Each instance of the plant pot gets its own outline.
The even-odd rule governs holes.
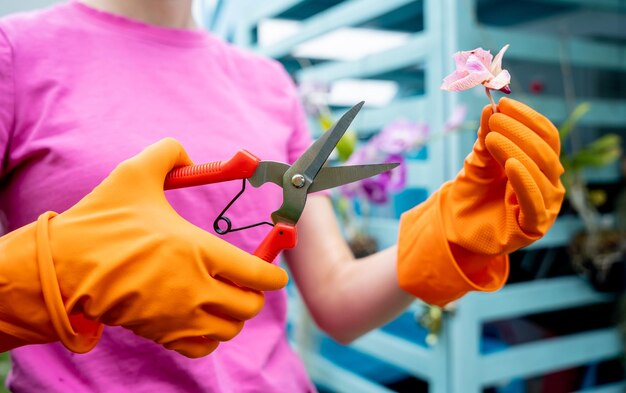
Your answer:
[[[571,262],[575,271],[587,278],[595,289],[602,292],[617,293],[626,293],[626,232],[615,230],[604,230],[599,233],[598,244],[594,252],[590,252],[585,245],[589,238],[587,233],[580,233],[572,239],[569,249],[571,257]]]
[[[356,258],[361,258],[376,253],[378,250],[378,243],[376,239],[372,236],[365,233],[359,232],[353,236],[348,241],[349,246],[353,253]]]

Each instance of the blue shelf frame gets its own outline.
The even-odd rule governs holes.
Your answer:
[[[623,345],[615,328],[600,329],[518,345],[492,354],[482,354],[479,349],[481,325],[489,320],[518,317],[535,313],[561,310],[612,301],[610,297],[597,293],[578,277],[562,277],[509,285],[494,295],[473,293],[457,302],[453,313],[446,313],[440,342],[432,348],[395,336],[378,329],[355,341],[350,347],[394,365],[427,382],[431,393],[481,393],[482,388],[509,379],[541,375],[559,369],[592,363],[622,356]],[[440,82],[452,69],[451,55],[458,50],[487,45],[496,50],[508,42],[511,46],[505,58],[557,64],[564,51],[573,66],[589,67],[597,70],[626,71],[626,45],[593,41],[574,37],[563,41],[560,37],[481,25],[473,18],[478,0],[423,0],[424,29],[416,33],[402,46],[353,61],[332,61],[298,71],[294,77],[299,81],[311,80],[329,82],[347,78],[367,78],[417,65],[426,69],[425,94],[396,100],[383,109],[364,109],[355,121],[355,128],[361,132],[371,134],[398,117],[414,120],[428,119],[433,129],[441,129],[446,119],[457,105],[467,105],[469,113],[479,113],[486,100],[476,98],[472,93],[444,94],[439,89]],[[280,58],[290,53],[298,44],[341,27],[352,26],[374,19],[411,2],[406,0],[345,0],[305,20],[298,34],[267,48],[255,48],[252,31],[260,21],[306,3],[306,0],[270,0],[262,3],[238,21],[235,31],[235,43],[271,57]],[[340,367],[320,355],[316,342],[320,334],[305,316],[295,295],[291,321],[297,328],[295,343],[306,362],[312,379],[337,392],[389,393],[388,388]],[[429,144],[427,160],[411,163],[409,169],[409,186],[434,192],[444,181],[454,177],[473,142],[458,134]],[[618,127],[626,125],[626,99],[590,99],[594,110],[582,119],[581,124],[596,127]],[[545,237],[528,248],[528,250],[564,246],[582,226],[576,217],[561,217]],[[540,110],[556,124],[564,121],[572,105],[559,96],[519,96],[515,97]],[[397,232],[397,220],[374,217],[368,220],[371,232],[383,247],[395,243]],[[624,11],[624,4],[618,0],[545,0],[549,3],[612,11]],[[585,393],[626,392],[624,381],[588,389]],[[615,173],[604,176],[609,180],[615,180]],[[416,301],[413,312],[423,306]]]

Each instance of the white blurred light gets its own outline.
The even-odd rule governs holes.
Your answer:
[[[295,34],[301,29],[302,23],[297,21],[277,19],[265,19],[258,24],[258,43],[259,47],[265,47],[270,46]]]
[[[333,83],[328,98],[328,105],[345,106],[351,106],[360,101],[365,101],[366,106],[371,106],[378,107],[387,105],[395,96],[398,90],[398,84],[392,81],[374,80],[343,79]]]
[[[293,56],[308,58],[336,60],[356,60],[372,54],[384,51],[401,45],[407,41],[408,34],[404,33],[388,32],[379,30],[358,28],[343,28],[331,32],[297,46],[293,52]]]
[[[192,3],[192,16],[194,20],[198,25],[203,27],[210,28],[207,24],[209,20],[211,15],[214,11],[215,5],[215,0],[194,0]]]
[[[356,60],[368,55],[390,49],[401,45],[408,40],[410,34],[360,28],[342,28],[320,36],[296,46],[292,53],[295,57],[328,60]],[[367,106],[375,107],[387,105],[395,96],[398,90],[398,84],[392,81],[376,80],[345,79],[333,83],[329,91],[321,100],[329,105],[351,106],[360,101],[364,100]],[[260,23],[258,29],[258,39],[259,47],[266,47],[271,46],[298,33],[302,27],[302,23],[297,21],[276,19],[267,19]]]
[[[292,54],[297,57],[331,60],[356,60],[368,55],[390,49],[401,45],[409,39],[410,34],[372,29],[358,28],[341,28],[307,41],[295,47]],[[265,47],[270,46],[284,39],[297,33],[301,28],[302,22],[276,19],[269,19],[259,23],[258,36],[259,47]]]

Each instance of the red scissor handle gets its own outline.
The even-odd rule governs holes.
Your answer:
[[[166,190],[240,179],[246,179],[252,176],[259,165],[260,159],[246,150],[239,150],[230,160],[212,162],[175,168],[167,174],[164,184]],[[283,223],[277,223],[265,238],[254,253],[254,255],[266,261],[271,263],[282,250],[295,247],[297,240],[297,234],[295,225]]]
[[[252,176],[259,164],[260,159],[249,152],[245,150],[239,150],[231,159],[224,161],[219,161],[196,165],[185,166],[176,168],[169,172],[165,179],[164,188],[166,190],[220,182],[239,179],[246,179]]]
[[[272,262],[282,250],[295,247],[297,240],[297,233],[296,228],[294,225],[283,223],[277,223],[272,229],[259,246],[254,253],[254,255],[268,262]]]

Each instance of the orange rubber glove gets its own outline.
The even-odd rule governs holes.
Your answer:
[[[262,291],[283,288],[288,281],[285,271],[245,252],[187,222],[167,202],[163,190],[164,177],[173,167],[192,164],[180,144],[172,139],[164,139],[119,165],[101,184],[74,206],[62,214],[44,213],[36,222],[0,237],[0,352],[25,344],[60,341],[71,351],[82,353],[90,350],[97,342],[102,331],[102,324],[121,326],[189,357],[199,357],[211,353],[220,342],[233,338],[243,328],[243,321],[251,318],[259,312],[264,302]]]
[[[465,160],[464,167],[453,181],[446,183],[424,203],[405,213],[401,218],[398,257],[398,275],[400,287],[429,303],[443,305],[462,296],[470,290],[493,291],[504,285],[508,275],[508,254],[530,244],[543,236],[555,221],[564,197],[564,189],[559,179],[564,170],[559,160],[560,145],[558,131],[549,120],[522,103],[503,97],[498,104],[498,113],[492,114],[491,106],[487,106],[483,111],[477,140],[472,151]]]

